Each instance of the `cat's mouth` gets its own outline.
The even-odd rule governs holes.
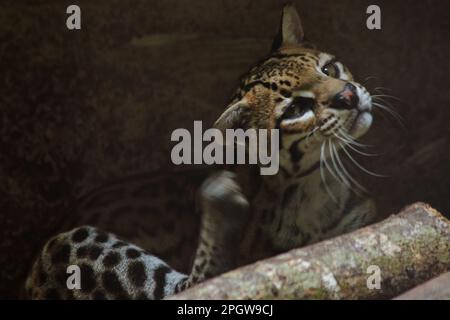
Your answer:
[[[358,138],[362,136],[368,131],[371,126],[373,119],[373,117],[371,113],[367,111],[362,111],[364,112],[358,112],[348,129],[348,133],[354,138]]]

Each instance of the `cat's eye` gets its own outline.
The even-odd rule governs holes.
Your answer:
[[[302,97],[296,97],[294,100],[285,111],[282,117],[282,119],[292,119],[299,118],[305,114],[308,111],[312,110],[314,105],[314,99]]]
[[[341,77],[340,76],[340,71],[336,63],[334,62],[330,62],[326,64],[321,69],[324,74],[330,77],[337,78]]]

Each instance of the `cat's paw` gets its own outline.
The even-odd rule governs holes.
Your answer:
[[[201,190],[201,196],[203,204],[219,212],[228,216],[236,216],[242,218],[242,215],[246,214],[248,210],[249,204],[241,189],[235,179],[236,178],[235,174],[229,171],[222,171],[208,178],[202,185]]]

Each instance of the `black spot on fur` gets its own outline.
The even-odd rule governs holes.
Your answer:
[[[134,259],[140,257],[141,253],[137,250],[133,248],[131,248],[126,251],[126,256],[129,258]]]
[[[95,246],[95,245],[91,247],[89,251],[89,258],[94,261],[100,256],[103,250],[103,248],[98,246]]]
[[[83,246],[77,249],[76,255],[78,259],[80,259],[88,257],[92,260],[94,261],[99,257],[103,250],[104,249],[100,247],[95,245],[93,246]]]
[[[81,290],[86,293],[88,293],[92,291],[96,286],[96,282],[93,269],[88,265],[83,263],[80,267],[81,285]]]
[[[72,241],[76,243],[82,242],[83,241],[87,238],[89,234],[87,230],[85,228],[81,228],[74,232],[72,236]]]
[[[144,264],[140,261],[135,261],[130,264],[130,265],[127,272],[127,275],[131,283],[137,287],[143,287],[147,277],[145,270]]]
[[[280,89],[280,94],[285,97],[287,98],[291,97],[292,93],[289,91],[285,89]]]
[[[67,275],[65,268],[60,268],[55,274],[55,278],[57,283],[62,287],[66,287],[67,285],[67,278],[69,275],[68,273]]]
[[[201,257],[205,257],[206,253],[206,252],[203,248],[199,250],[198,256]]]
[[[78,259],[81,259],[86,257],[88,251],[88,247],[86,246],[81,246],[83,247],[79,247],[76,252],[76,255]]]
[[[154,271],[154,279],[155,283],[154,298],[158,300],[163,298],[164,293],[164,289],[166,282],[166,274],[170,272],[170,268],[164,265],[159,267]]]
[[[185,281],[186,282],[181,282],[177,284],[174,291],[175,293],[179,293],[181,291],[185,290],[187,286],[187,282]]]
[[[66,291],[65,295],[66,293],[65,299],[68,300],[75,300],[75,298],[72,290],[68,291]]]
[[[139,300],[149,300],[149,299],[145,292],[140,292],[137,297],[136,299]]]
[[[52,264],[57,264],[62,263],[67,264],[69,261],[69,259],[71,251],[71,247],[69,244],[65,244],[56,249],[56,251],[52,256],[51,258]]]
[[[45,292],[45,298],[49,300],[57,300],[61,299],[61,297],[57,290],[55,289],[50,289]]]
[[[199,264],[199,268],[202,270],[206,268],[207,260],[206,259],[204,260]]]
[[[261,83],[265,88],[270,89],[271,88],[271,84],[267,82],[261,82]]]
[[[120,293],[119,293],[115,295],[114,299],[119,300],[130,300],[131,298],[125,291]]]
[[[253,81],[245,85],[242,89],[245,92],[247,92],[254,88],[256,86],[261,85],[266,88],[269,89],[270,89],[271,85],[270,83],[257,80],[258,81]]]
[[[273,82],[272,84],[271,82],[271,89],[275,91],[279,90],[278,89],[278,85],[277,84]]]
[[[116,252],[110,252],[104,257],[103,262],[106,267],[111,268],[115,266],[119,263],[121,259],[120,255]]]
[[[104,243],[108,241],[108,235],[105,233],[100,233],[96,236],[95,241],[100,243]]]
[[[96,290],[92,293],[91,299],[92,298],[94,300],[106,300],[106,297],[104,292],[98,289]]]
[[[126,296],[126,294],[115,272],[111,271],[105,271],[102,275],[102,280],[103,286],[107,291],[112,293],[116,296],[123,297],[121,296]]]

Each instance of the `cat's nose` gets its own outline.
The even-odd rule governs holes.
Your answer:
[[[332,99],[330,107],[336,109],[353,109],[358,107],[359,99],[357,92],[357,88],[352,84],[351,83],[347,83],[342,91],[336,94]]]

